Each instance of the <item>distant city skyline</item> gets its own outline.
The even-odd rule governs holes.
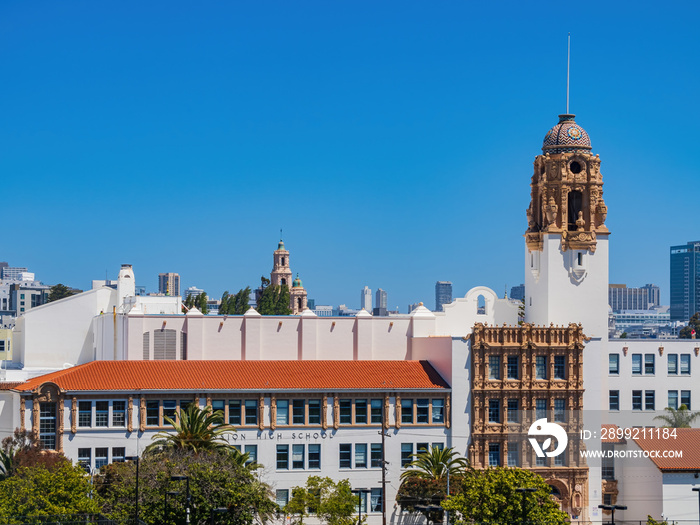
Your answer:
[[[155,292],[155,277],[166,268],[178,269],[184,287],[197,286],[213,297],[258,284],[271,271],[270,256],[281,230],[308,295],[321,304],[357,304],[357,292],[367,283],[380,284],[390,294],[390,308],[421,302],[432,307],[436,279],[453,281],[453,297],[463,297],[470,288],[484,284],[498,293],[523,281],[525,215],[534,157],[541,152],[543,136],[566,110],[567,32],[571,32],[570,109],[601,157],[608,225],[615,240],[610,253],[610,283],[658,283],[664,304],[669,304],[669,247],[698,237],[696,216],[683,190],[697,183],[696,140],[698,68],[688,66],[697,62],[699,5],[688,2],[670,10],[597,1],[535,9],[521,2],[428,4],[419,2],[291,3],[225,3],[197,6],[181,2],[121,2],[117,11],[105,3],[68,1],[57,3],[5,2],[0,8],[6,79],[0,88],[4,120],[0,136],[5,216],[20,218],[11,240],[3,244],[3,260],[32,269],[43,281],[87,289],[93,279],[116,279],[121,263],[132,263],[138,283]],[[629,195],[630,187],[653,196],[653,213],[643,211]],[[522,27],[539,28],[523,36]]]

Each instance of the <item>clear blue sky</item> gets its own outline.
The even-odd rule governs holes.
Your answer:
[[[700,11],[698,2],[447,2],[275,1],[247,2],[5,1],[0,4],[0,162],[3,228],[0,260],[30,268],[42,281],[89,288],[91,279],[115,278],[121,263],[133,263],[137,282],[155,291],[158,272],[179,272],[184,287],[196,285],[214,297],[258,282],[270,270],[281,227],[293,267],[316,303],[358,305],[362,286],[387,289],[390,307],[421,301],[433,307],[435,280],[452,280],[456,297],[481,284],[498,291],[523,281],[523,243],[533,158],[540,152],[542,138],[565,109],[566,33],[572,33],[571,110],[591,137],[594,152],[601,155],[611,241],[610,280],[634,286],[657,282],[668,302],[668,246],[700,238],[697,200],[699,139]]]

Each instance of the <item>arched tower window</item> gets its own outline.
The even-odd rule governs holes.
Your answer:
[[[283,257],[285,256],[281,257],[281,265],[284,266],[285,266],[285,257]]]
[[[577,229],[576,221],[578,217],[579,212],[582,211],[583,197],[581,191],[574,190],[569,193],[568,198],[568,231],[576,231]]]
[[[281,285],[286,285],[287,283],[285,278],[282,278],[281,281]]]
[[[477,297],[477,314],[486,314],[486,303],[485,298],[482,294]]]
[[[299,311],[303,310],[302,309],[302,298],[300,297],[298,298],[297,299],[297,306]]]

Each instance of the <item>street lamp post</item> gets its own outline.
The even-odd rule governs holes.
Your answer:
[[[365,494],[371,493],[371,490],[365,488],[361,488],[359,489],[355,489],[350,492],[359,494],[358,495],[358,525],[361,525],[362,499],[363,494]]]
[[[124,459],[135,462],[136,468],[136,473],[135,496],[135,525],[138,525],[139,521],[139,466],[140,460],[139,456],[129,456]]]
[[[691,489],[693,490],[691,491],[697,492],[698,494],[699,520],[699,524],[700,522],[700,487],[696,487]],[[696,475],[697,477],[697,474]]]
[[[447,464],[443,462],[439,464],[444,466],[446,470],[447,483],[446,487],[447,497],[451,496],[450,495],[450,470]],[[445,512],[446,524],[449,525],[449,511],[445,509]]]
[[[220,507],[212,509],[210,516],[210,524],[213,525],[215,522],[215,515],[228,512],[230,510],[226,507]]]
[[[612,512],[611,519],[611,525],[615,524],[614,516],[615,510],[627,510],[627,506],[619,505],[609,505],[601,504],[597,507],[605,510],[609,510]]]
[[[522,525],[525,525],[527,516],[527,509],[526,505],[527,501],[527,494],[536,492],[538,489],[530,487],[526,487],[524,488],[516,488],[515,491],[522,494],[522,502],[521,507],[522,519],[521,521]]]
[[[171,476],[171,481],[186,481],[186,523],[189,524],[190,522],[190,516],[191,498],[189,480],[189,476]]]

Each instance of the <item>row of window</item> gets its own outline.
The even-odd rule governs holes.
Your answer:
[[[521,467],[520,454],[520,442],[512,442],[508,444],[507,456],[505,459],[505,465],[509,467]],[[497,467],[504,465],[501,443],[490,443],[488,451],[488,463],[490,467]],[[536,457],[535,467],[566,466],[566,454],[563,453],[553,458],[543,457]]]
[[[647,410],[651,411],[656,410],[655,405],[655,390],[649,390],[643,391],[641,390],[632,390],[632,410]],[[680,405],[684,405],[691,410],[691,390],[681,390],[679,395],[679,390],[668,390],[668,402],[667,406],[674,409],[678,409]],[[609,410],[617,411],[620,410],[620,394],[619,390],[609,390]]]
[[[99,447],[94,449],[94,469],[98,469],[110,463],[110,449],[107,447]],[[92,461],[92,458],[93,449],[89,448],[78,448],[78,464],[81,465],[89,474],[93,466]],[[121,462],[125,461],[125,447],[113,447],[111,450],[111,462]]]
[[[373,513],[378,513],[382,512],[382,488],[371,488],[368,495],[365,491],[355,495],[354,498],[356,502],[356,512],[361,511],[362,514]],[[276,503],[280,508],[284,508],[289,503],[290,491],[289,489],[277,489],[275,495],[275,499]],[[315,509],[309,509],[309,513],[313,513]],[[368,500],[367,496],[369,496],[369,509],[367,506]]]
[[[321,444],[295,444],[291,445],[285,444],[278,444],[276,447],[276,466],[277,470],[290,470],[290,466],[292,470],[305,470],[303,469],[317,470],[321,469]]]
[[[667,375],[690,375],[691,365],[691,354],[667,354]],[[632,354],[632,375],[651,375],[655,374],[655,354],[650,353],[648,354]],[[620,358],[619,354],[609,354],[609,374],[615,375],[620,373]]]
[[[78,427],[125,427],[127,422],[127,401],[118,400],[78,401]],[[275,421],[278,426],[311,425],[320,425],[322,421],[322,399],[277,399],[275,404],[276,412]],[[384,399],[348,398],[339,400],[339,424],[357,425],[382,424]],[[445,398],[419,398],[417,399],[401,399],[401,423],[406,424],[443,424],[445,420]],[[245,426],[257,426],[259,420],[258,399],[233,399],[229,400],[212,400],[212,409],[224,413],[226,422],[236,427]],[[194,400],[146,400],[146,426],[162,426],[166,424],[164,417],[168,416],[175,421],[179,409],[183,409]]]
[[[499,399],[488,399],[488,419],[489,423],[502,423],[502,401]],[[520,423],[520,418],[519,401],[516,397],[507,399],[506,418],[506,422],[511,423]],[[562,398],[553,399],[553,420],[557,422],[566,422],[566,400]],[[535,419],[539,419],[547,417],[548,408],[547,405],[547,399],[543,398],[539,398],[535,400]]]
[[[406,468],[414,459],[414,443],[401,443],[401,467]],[[415,443],[415,454],[431,450],[430,444],[426,442]],[[432,443],[432,448],[437,448],[442,451],[444,447],[444,443]]]
[[[550,372],[548,365],[548,356],[539,355],[535,357],[535,378],[542,380],[550,379]],[[516,380],[520,379],[519,374],[519,361],[520,357],[516,355],[507,356],[507,360],[505,365],[506,379]],[[502,356],[498,355],[489,355],[489,379],[494,380],[500,380],[502,377]],[[566,380],[566,356],[553,356],[553,371],[551,374],[551,378],[554,379]]]

